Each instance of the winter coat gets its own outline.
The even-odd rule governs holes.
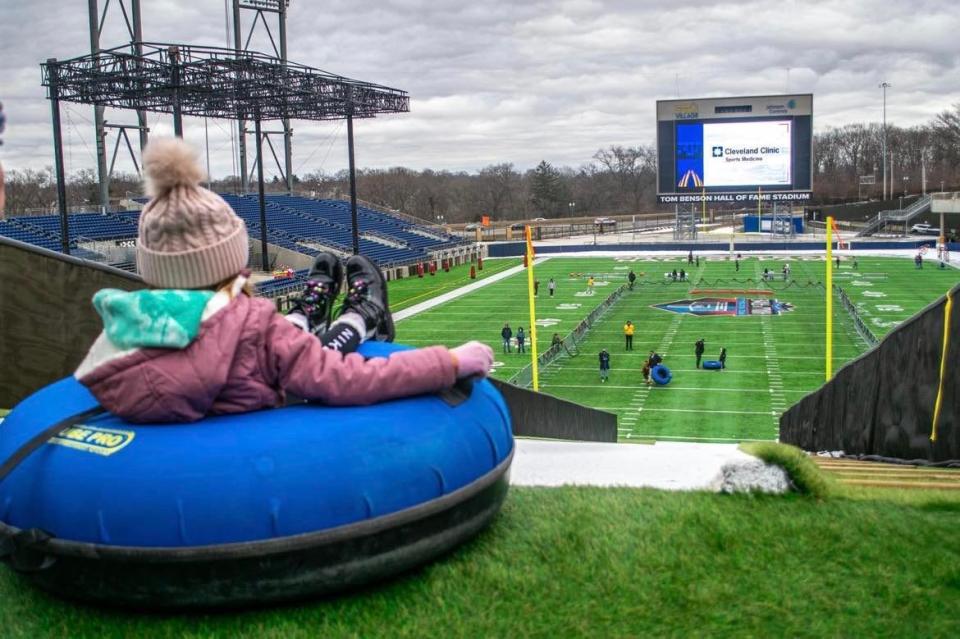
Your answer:
[[[508,327],[504,327],[501,332],[501,336],[504,341],[509,340],[512,336],[513,335],[512,330]]]
[[[610,357],[609,353],[605,352],[601,352],[599,355],[599,366],[601,370],[609,370],[610,366]]]
[[[516,335],[516,339],[518,343],[523,343],[525,340],[525,334],[523,330],[524,329],[519,329]]]
[[[239,413],[284,405],[286,392],[332,405],[365,405],[394,398],[438,391],[455,383],[456,363],[448,349],[439,346],[396,353],[387,358],[366,359],[358,354],[344,354],[324,348],[315,336],[301,330],[278,314],[270,300],[239,295],[241,283],[220,291],[146,290],[129,293],[113,289],[101,290],[94,298],[94,304],[104,321],[104,328],[74,376],[87,386],[105,409],[131,422],[190,422],[208,415]]]

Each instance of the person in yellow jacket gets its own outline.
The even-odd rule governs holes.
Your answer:
[[[632,351],[633,349],[633,337],[635,329],[635,325],[629,320],[627,320],[623,328],[624,333],[625,337],[625,350]]]
[[[587,281],[587,289],[588,295],[594,295],[594,287],[595,281],[593,276],[589,274]]]

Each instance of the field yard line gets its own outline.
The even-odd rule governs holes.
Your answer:
[[[730,374],[753,375],[765,375],[766,373],[762,371],[742,371],[725,369],[722,371],[717,371],[717,373]],[[819,378],[823,378],[823,372],[817,371],[786,371],[781,375],[811,375]],[[595,371],[597,367],[586,367],[564,366],[562,370],[584,370]],[[703,369],[686,369],[670,368],[674,372],[698,372]]]
[[[459,288],[426,301],[404,309],[393,314],[394,321],[398,322],[480,289],[521,272],[525,269],[522,264],[503,271],[479,281]],[[540,265],[551,258],[546,257],[534,259],[534,266]]]
[[[709,409],[711,410],[693,409],[659,408],[642,408],[642,412],[670,412],[687,413],[710,414],[729,414],[752,415],[770,415],[772,411],[745,411],[725,410]]]
[[[779,369],[779,363],[774,336],[770,324],[770,316],[764,315],[761,319],[761,332],[764,349],[768,379],[769,393],[772,416],[775,428],[779,429],[778,408],[786,405],[786,400],[782,387],[782,379]],[[758,280],[760,276],[760,261],[755,263],[755,270]]]
[[[659,434],[655,435],[651,434],[634,434],[634,437],[641,439],[665,439],[682,441],[684,440],[707,441],[720,441],[743,442],[768,442],[772,440],[766,439],[736,438],[718,437],[704,437],[682,436],[672,436]]]
[[[664,357],[671,346],[682,321],[684,318],[684,314],[678,314],[672,320],[664,335],[657,352],[661,353]],[[644,409],[647,398],[649,397],[650,387],[643,383],[637,390],[631,400],[633,407],[633,411],[632,415],[635,420]],[[703,263],[690,278],[693,282],[701,279],[707,262],[705,259]],[[631,434],[627,434],[628,439],[634,436]]]
[[[659,388],[657,392],[676,391],[696,391],[750,393],[769,393],[768,389],[713,388],[695,387],[681,387],[670,385]],[[615,389],[637,389],[638,385],[610,385],[603,383],[594,385],[562,384],[545,383],[540,385],[544,388],[566,388],[593,389],[597,390],[606,388]]]

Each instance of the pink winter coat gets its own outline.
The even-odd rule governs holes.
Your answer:
[[[110,412],[132,422],[186,422],[200,419],[207,415],[237,413],[285,405],[285,390],[307,399],[334,405],[364,405],[400,397],[433,392],[452,386],[456,379],[456,361],[448,349],[438,346],[396,353],[387,358],[364,359],[360,354],[345,355],[323,348],[319,340],[284,319],[269,300],[239,295],[231,299],[222,292],[191,310],[174,309],[161,319],[118,320],[116,308],[99,309],[106,326],[75,375]],[[150,343],[170,344],[174,346],[150,347]],[[156,313],[153,300],[146,311]],[[116,297],[134,295],[115,291]],[[142,337],[141,332],[151,333],[152,337]],[[149,306],[135,300],[134,305]]]

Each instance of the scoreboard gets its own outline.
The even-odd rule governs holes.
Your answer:
[[[812,94],[657,101],[658,201],[662,203],[713,202],[741,203],[762,201],[802,202],[810,199],[812,188]]]

